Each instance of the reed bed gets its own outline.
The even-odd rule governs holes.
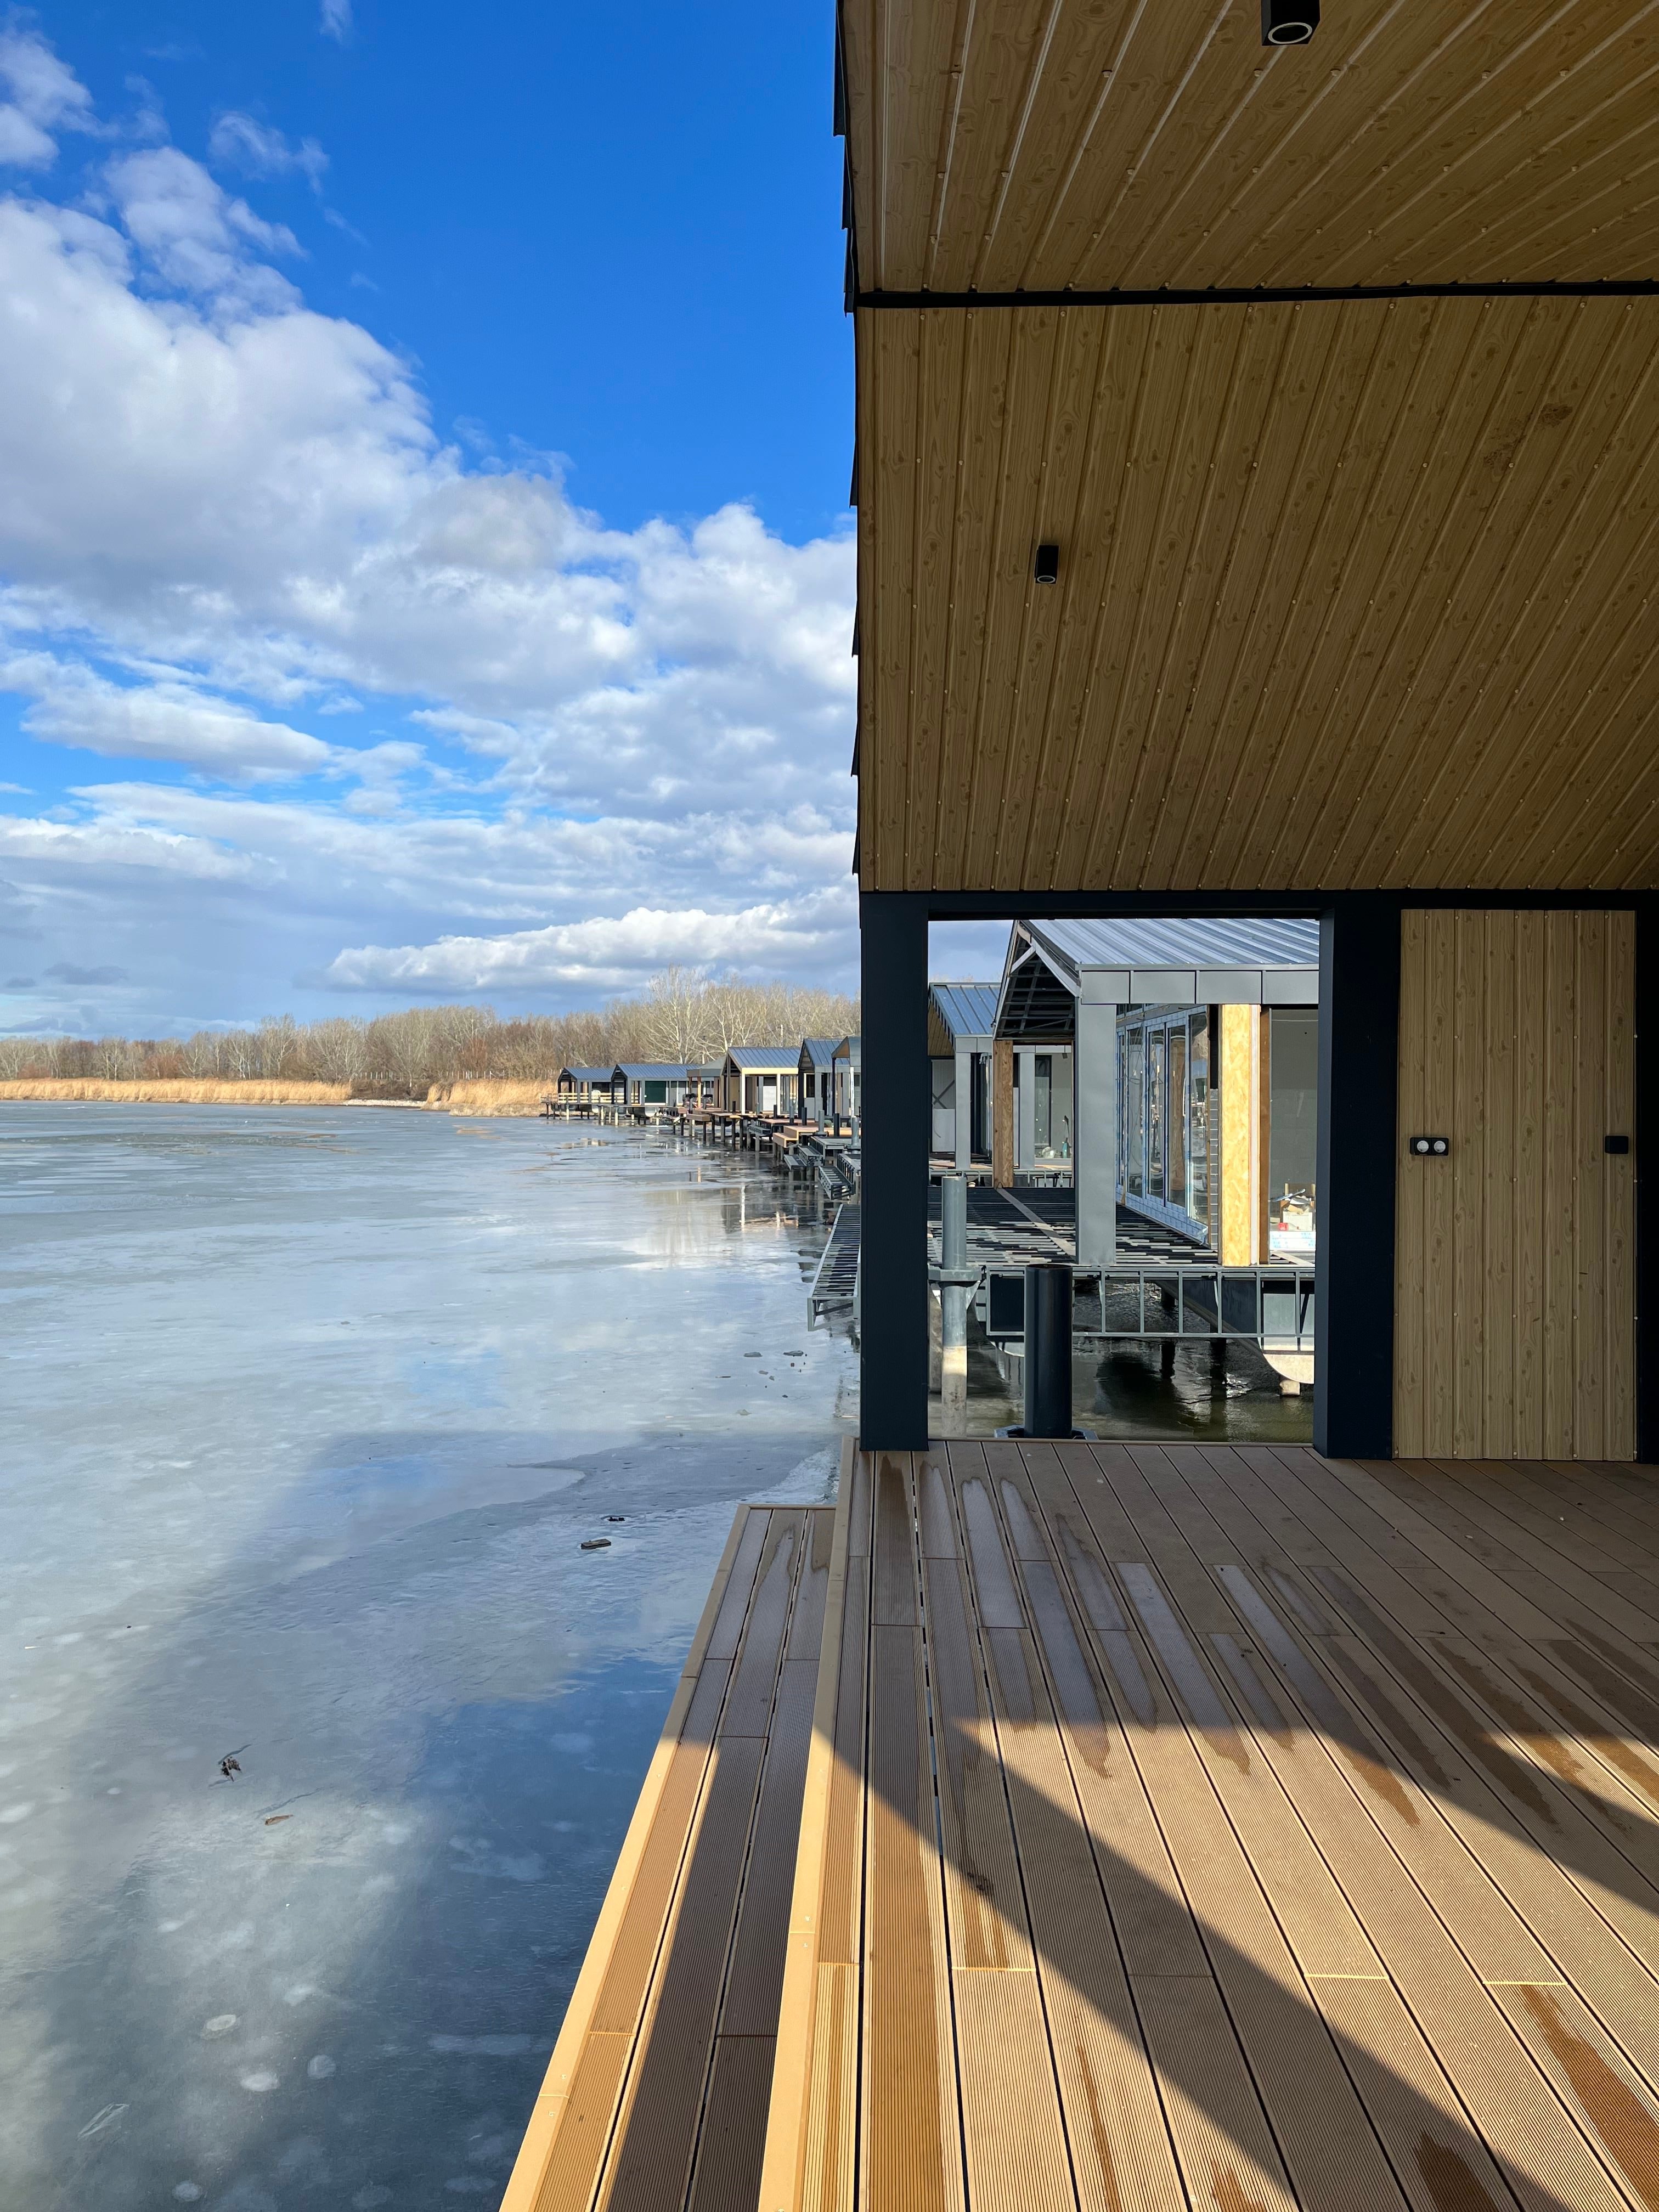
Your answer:
[[[538,1116],[542,1111],[542,1102],[556,1087],[550,1081],[481,1079],[465,1079],[433,1085],[428,1091],[423,1104],[429,1109],[470,1116]]]
[[[348,1103],[352,1093],[350,1085],[297,1079],[161,1079],[119,1080],[84,1078],[0,1079],[0,1100],[10,1099],[74,1103],[269,1105],[331,1105]]]

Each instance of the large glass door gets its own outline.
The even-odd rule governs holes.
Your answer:
[[[1147,1196],[1161,1200],[1164,1198],[1166,1031],[1161,1027],[1147,1031],[1146,1046],[1146,1112]]]

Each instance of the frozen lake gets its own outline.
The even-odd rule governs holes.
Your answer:
[[[855,1364],[846,1341],[805,1331],[805,1288],[824,1231],[775,1176],[666,1137],[391,1110],[7,1105],[0,1108],[0,2205],[117,2212],[190,2203],[257,2212],[496,2205],[735,1504],[746,1498],[825,1498],[855,1409]]]

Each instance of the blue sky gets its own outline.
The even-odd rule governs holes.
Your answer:
[[[372,1012],[425,994],[556,1007],[629,988],[669,959],[844,982],[852,974],[850,332],[841,309],[840,149],[830,134],[830,6],[493,7],[461,18],[417,0],[284,0],[258,8],[123,3],[0,16],[0,1028],[167,1031],[276,1012]]]

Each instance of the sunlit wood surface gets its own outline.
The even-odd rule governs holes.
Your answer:
[[[1659,542],[1659,298],[1507,298],[873,310],[859,315],[860,874],[864,889],[1299,890],[1348,887],[1638,889],[1659,883],[1659,599],[1650,588]],[[1060,546],[1058,582],[1033,581],[1034,547]]]
[[[959,1],[842,0],[843,95],[860,288],[904,292],[1335,285],[1652,276],[1659,237],[1659,170],[1651,134],[1659,43],[1646,0],[1328,0],[1311,44],[1273,52],[1261,45],[1260,0]]]
[[[1659,1492],[1653,1470],[1535,1463],[1336,1463],[1296,1449],[988,1443],[858,1460],[841,1509],[781,2021],[761,2210],[1189,2208],[1545,2211],[1659,2204]]]
[[[661,2212],[755,2212],[768,2107],[787,1928],[829,1576],[834,1513],[830,1508],[741,1507],[647,1780],[503,2203],[503,2212],[592,2212],[592,2208],[661,2208]]]

